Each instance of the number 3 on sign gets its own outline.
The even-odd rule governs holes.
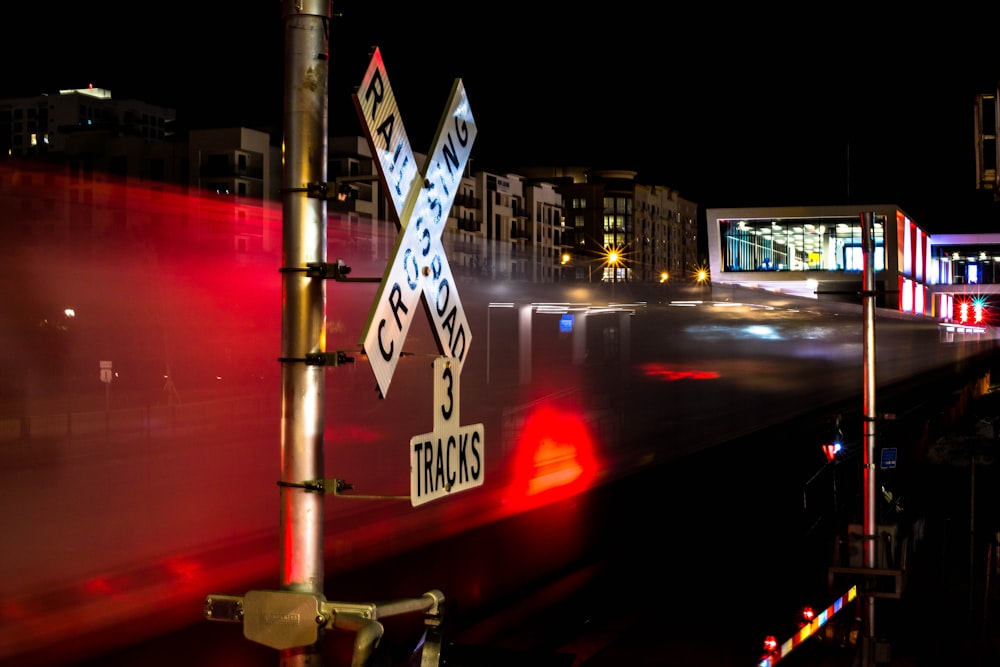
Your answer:
[[[444,357],[437,357],[434,366],[435,379],[434,388],[434,402],[436,406],[434,416],[434,432],[440,432],[450,425],[459,423],[458,388],[458,378],[454,375],[450,358]]]
[[[446,357],[437,357],[434,363],[434,403],[433,432],[413,437],[410,442],[411,470],[411,505],[416,506],[447,495],[482,485],[484,480],[484,429],[482,424],[460,426],[460,374],[454,372],[453,359]]]

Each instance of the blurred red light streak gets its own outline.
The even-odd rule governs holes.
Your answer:
[[[647,377],[658,379],[664,381],[673,381],[685,379],[698,380],[704,380],[717,379],[721,377],[719,373],[715,371],[707,371],[691,369],[680,370],[667,367],[661,364],[649,363],[641,366],[643,374]]]

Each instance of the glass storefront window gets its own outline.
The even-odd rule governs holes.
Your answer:
[[[862,271],[864,262],[861,229],[857,217],[845,218],[767,219],[720,220],[720,235],[723,269],[730,272],[755,271]],[[875,264],[878,271],[885,267],[884,230],[881,223],[877,223],[875,232],[876,240]]]
[[[941,246],[934,246],[932,259],[937,261],[943,268],[940,278],[945,284],[965,285],[984,284],[1000,284],[1000,246],[987,245]]]

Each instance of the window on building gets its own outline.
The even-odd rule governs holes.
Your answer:
[[[810,219],[746,220],[720,221],[720,237],[724,271],[804,271],[809,270],[862,271],[864,262],[859,224],[854,218],[841,220],[833,219],[814,220]],[[883,230],[879,227],[876,233],[876,270],[884,269],[884,254]]]

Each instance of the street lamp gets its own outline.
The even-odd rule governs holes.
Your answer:
[[[618,266],[621,258],[618,249],[613,249],[608,252],[606,262],[607,265],[612,268],[612,281],[613,283],[617,282],[617,276]]]
[[[615,289],[617,281],[618,271],[618,267],[621,260],[621,254],[619,249],[609,249],[609,250],[606,256],[606,265],[611,268],[611,277],[612,291],[611,300],[615,301]]]
[[[612,268],[612,283],[616,283],[619,269],[623,264],[625,257],[624,247],[620,244],[613,247],[606,245],[603,250],[603,254],[601,263],[602,273],[605,268]]]

